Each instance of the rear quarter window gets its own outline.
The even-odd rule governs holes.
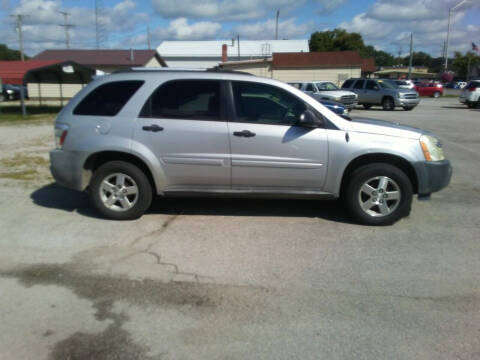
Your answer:
[[[95,88],[87,95],[83,99],[76,107],[72,113],[76,115],[99,116],[113,116],[117,115],[128,101],[143,84],[145,81],[135,80],[131,80],[127,81],[115,81],[103,84]]]
[[[343,83],[342,88],[350,88],[352,86],[353,80],[347,80]]]

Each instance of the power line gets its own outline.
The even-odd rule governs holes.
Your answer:
[[[65,36],[66,48],[69,49],[70,47],[70,40],[69,29],[74,27],[74,25],[70,24],[68,24],[68,16],[70,16],[72,14],[65,11],[59,11],[63,16],[64,14],[64,24],[60,24],[59,26],[64,27],[65,32]]]

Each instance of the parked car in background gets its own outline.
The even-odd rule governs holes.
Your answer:
[[[289,84],[295,87],[300,90],[305,92],[312,96],[317,100],[326,100],[338,102],[343,104],[346,108],[350,110],[354,108],[357,104],[357,95],[353,92],[339,89],[336,85],[331,82],[323,81],[316,81],[314,82],[289,82]]]
[[[400,88],[410,89],[414,89],[415,87],[415,86],[412,80],[390,80],[394,83]]]
[[[415,84],[415,89],[419,94],[421,96],[428,96],[432,97],[437,98],[443,95],[443,85],[439,83],[434,83],[430,82],[432,83],[424,83],[416,85]]]
[[[9,84],[3,84],[2,87],[1,95],[4,101],[5,100],[19,100],[21,96],[20,92],[23,87],[24,94],[24,98],[28,100],[28,94],[26,86]]]
[[[342,104],[338,102],[326,100],[320,100],[319,102],[330,110],[339,115],[344,116],[348,116],[349,114],[349,110]]]
[[[454,89],[458,89],[460,88],[457,82],[450,82],[446,84],[443,86],[446,88]]]
[[[125,220],[138,218],[148,209],[155,195],[170,196],[217,196],[341,198],[352,216],[359,222],[374,225],[389,224],[409,214],[414,193],[423,199],[448,185],[452,172],[451,164],[445,158],[440,141],[433,134],[414,128],[376,120],[348,121],[328,110],[307,94],[277,80],[231,72],[190,70],[167,70],[135,69],[97,78],[76,94],[57,116],[54,127],[56,148],[50,152],[51,171],[57,183],[79,191],[87,190],[96,209],[107,218]]]
[[[466,105],[470,108],[479,107],[480,97],[480,80],[472,80],[463,88],[459,98],[460,102]]]
[[[378,79],[373,79],[353,78],[345,81],[342,86],[342,89],[355,92],[358,96],[358,104],[363,105],[365,109],[369,109],[372,106],[378,105],[383,107],[384,110],[393,110],[397,107],[401,107],[407,111],[411,110],[420,103],[420,99],[418,94],[415,90],[398,88],[397,85],[388,80]]]

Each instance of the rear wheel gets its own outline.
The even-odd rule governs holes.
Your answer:
[[[152,188],[148,179],[142,170],[130,163],[121,161],[113,161],[105,164],[98,168],[93,175],[90,185],[89,192],[90,198],[95,208],[106,217],[115,220],[130,220],[138,218],[147,210],[151,203],[152,199]]]
[[[361,167],[355,170],[351,175],[351,179],[347,185],[345,199],[347,207],[354,218],[361,223],[369,225],[385,225],[390,224],[409,214],[413,195],[412,185],[409,179],[403,171],[396,167],[385,163],[373,163]]]
[[[387,111],[391,111],[394,110],[395,106],[393,99],[389,97],[387,97],[383,99],[382,104],[383,110]]]
[[[434,92],[433,97],[436,98],[440,97],[440,92]]]
[[[373,106],[370,104],[363,104],[363,107],[367,110],[371,108]]]

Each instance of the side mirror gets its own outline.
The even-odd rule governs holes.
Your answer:
[[[305,112],[301,114],[298,123],[299,126],[310,128],[315,128],[323,125],[323,121],[316,116],[311,110],[306,110]]]

